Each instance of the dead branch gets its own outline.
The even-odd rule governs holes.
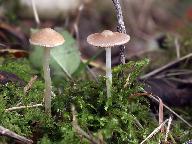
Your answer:
[[[7,111],[5,112],[11,111],[23,109],[28,108],[40,107],[44,105],[42,104],[35,104],[37,105],[32,105],[24,106],[12,107],[4,110]]]
[[[143,93],[139,93],[133,94],[128,98],[132,98],[138,96],[147,96],[152,99],[158,103],[159,103],[159,101],[158,96],[155,96],[151,94],[146,92],[145,90]],[[163,106],[177,117],[186,124],[190,127],[192,128],[192,125],[183,118],[169,107],[163,103]]]
[[[192,74],[192,71],[191,70],[183,69],[175,69],[177,70],[174,69],[172,70],[167,70],[166,73],[159,74],[159,75],[155,77],[159,79],[164,78],[172,78],[174,76],[187,75]]]
[[[125,88],[131,83],[129,82],[131,74],[129,72],[127,79],[126,78],[126,83],[124,84],[124,88]]]
[[[164,116],[163,109],[163,102],[161,98],[157,98],[159,99],[159,126],[162,122],[163,123]],[[161,132],[165,131],[164,130],[164,127],[161,127]]]
[[[35,1],[33,0],[31,0],[32,6],[32,8],[34,16],[37,26],[38,28],[40,25],[40,21],[38,13],[36,7]]]
[[[76,37],[79,44],[79,26],[80,18],[85,6],[84,7],[84,3],[82,3],[78,8],[77,15],[73,24],[73,25],[72,29],[70,33],[73,35],[75,34]]]
[[[90,134],[86,133],[83,129],[82,130],[78,124],[77,118],[76,117],[77,113],[75,109],[75,107],[73,104],[71,107],[72,116],[73,118],[72,125],[75,131],[78,135],[82,136],[88,140],[93,144],[103,144],[104,143],[101,139],[97,138],[96,138],[92,135],[89,133]]]
[[[32,77],[28,83],[24,88],[24,95],[26,95],[32,87],[37,78],[37,75],[36,75]]]
[[[185,60],[191,57],[192,57],[192,53],[191,53],[187,55],[178,59],[178,60],[173,61],[157,69],[156,69],[149,73],[145,75],[140,77],[140,79],[146,79],[159,73],[171,67],[172,67],[177,64],[180,63],[180,62]]]
[[[155,129],[154,130],[151,134],[147,136],[147,138],[143,140],[140,144],[142,144],[146,141],[148,140],[161,130],[161,129],[168,121],[168,120],[167,118],[164,122]]]
[[[190,127],[192,128],[192,125],[183,118],[169,107],[167,105],[163,104],[163,106],[177,117]],[[156,97],[150,94],[149,97],[159,103],[159,100],[156,98],[157,96]]]
[[[181,55],[180,52],[180,47],[179,40],[177,36],[175,36],[174,41],[175,46],[176,50],[177,59],[179,59]]]
[[[10,137],[18,140],[25,144],[29,144],[33,143],[33,141],[24,137],[19,135],[12,131],[1,126],[0,127],[0,134],[4,136]]]
[[[165,141],[166,143],[167,141],[168,135],[169,133],[172,120],[172,117],[170,116],[168,121],[168,125],[166,130]]]

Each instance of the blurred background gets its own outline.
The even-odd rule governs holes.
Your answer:
[[[171,0],[167,1],[157,0],[121,0],[121,3],[127,32],[131,36],[131,40],[127,46],[126,55],[127,60],[145,55],[145,57],[150,57],[156,61],[154,64],[158,66],[170,56],[166,57],[171,46],[171,55],[176,58],[184,54],[186,54],[182,48],[178,54],[175,48],[175,43],[179,45],[178,41],[182,40],[181,36],[183,31],[188,28],[190,28],[190,23],[192,20],[192,2],[189,0]],[[97,0],[55,0],[54,2],[51,0],[34,0],[41,23],[41,27],[61,27],[65,28],[74,34],[74,24],[77,24],[81,52],[84,57],[92,57],[98,49],[87,45],[86,38],[90,33],[99,32],[105,29],[110,29],[116,32],[116,26],[117,24],[116,17],[112,1],[108,0],[101,1]],[[16,25],[20,26],[20,31],[21,31],[27,34],[26,30],[36,27],[33,12],[31,0],[1,0],[1,6],[0,10],[1,22],[5,22],[8,24],[16,26]],[[113,63],[114,65],[118,63],[118,50],[113,48]],[[161,57],[163,54],[164,58],[157,62],[157,57]],[[103,61],[103,55],[99,58]]]

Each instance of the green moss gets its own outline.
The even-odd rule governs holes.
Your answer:
[[[71,124],[72,121],[71,108],[72,103],[76,107],[78,122],[80,127],[87,132],[92,133],[95,137],[102,135],[104,140],[108,143],[114,144],[119,143],[119,144],[126,143],[134,144],[140,142],[148,136],[158,125],[157,120],[151,115],[150,104],[146,98],[142,97],[129,98],[132,94],[140,92],[142,88],[143,84],[137,81],[137,77],[142,72],[142,68],[149,62],[146,60],[133,62],[115,67],[113,71],[113,81],[112,94],[111,98],[107,99],[106,94],[105,78],[100,76],[98,82],[85,80],[69,81],[58,91],[56,87],[52,87],[56,95],[53,99],[52,104],[52,117],[47,116],[44,112],[43,107],[22,109],[8,112],[4,109],[15,106],[19,103],[23,105],[42,103],[44,87],[43,82],[39,79],[34,83],[32,88],[27,95],[24,95],[22,86],[19,86],[15,83],[10,82],[5,85],[1,85],[0,90],[0,125],[12,130],[21,135],[32,138],[36,142],[40,144],[49,143],[63,144],[67,143],[74,144],[81,143],[85,144],[89,143],[86,139],[80,138],[74,131]],[[14,60],[6,61],[0,68],[2,70],[15,74],[25,81],[29,81],[34,72],[30,66],[29,61],[21,59],[19,60]],[[178,122],[174,120],[175,124],[171,131],[174,138],[180,143],[181,143],[188,139],[191,135],[190,130],[182,128]],[[163,139],[164,134],[158,134],[146,143],[150,144],[157,143],[159,139]],[[7,141],[7,139],[2,139],[2,141]],[[185,131],[185,134],[181,134]]]
[[[25,59],[6,59],[2,65],[0,65],[0,70],[3,71],[9,72],[15,74],[20,78],[25,81],[28,82],[32,76],[33,72],[33,70],[31,69],[29,61]]]

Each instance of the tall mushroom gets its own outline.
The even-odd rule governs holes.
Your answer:
[[[54,30],[50,28],[44,28],[37,32],[31,35],[31,36],[30,40],[29,40],[31,44],[35,45],[40,46],[43,48],[44,48],[43,67],[44,74],[45,86],[44,100],[45,104],[45,112],[51,115],[51,85],[50,68],[49,69],[50,52],[51,48],[58,46],[63,44],[65,40],[64,40],[63,36],[58,33]]]
[[[106,81],[107,93],[107,97],[110,97],[111,95],[112,78],[111,65],[111,47],[112,47],[125,44],[126,43],[130,40],[130,36],[126,34],[117,32],[113,32],[109,30],[105,30],[101,33],[98,33],[92,34],[87,37],[87,42],[92,45],[95,46],[105,48],[106,52]]]

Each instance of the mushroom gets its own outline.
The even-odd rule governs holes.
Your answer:
[[[51,47],[52,48],[63,44],[65,40],[64,40],[63,36],[58,33],[54,30],[50,28],[45,28],[31,35],[31,37],[29,40],[32,45],[35,45],[40,46],[44,48],[43,66],[44,75],[45,85],[44,101],[45,103],[45,112],[50,115],[51,115],[51,83],[50,70],[49,66],[50,54]]]
[[[126,34],[117,32],[113,32],[109,30],[105,30],[101,33],[98,33],[92,34],[87,37],[87,42],[92,45],[95,46],[105,48],[106,52],[106,81],[107,93],[107,97],[110,97],[111,95],[111,89],[110,91],[112,84],[112,80],[111,63],[111,47],[112,47],[125,44],[126,43],[130,40],[130,36]]]

